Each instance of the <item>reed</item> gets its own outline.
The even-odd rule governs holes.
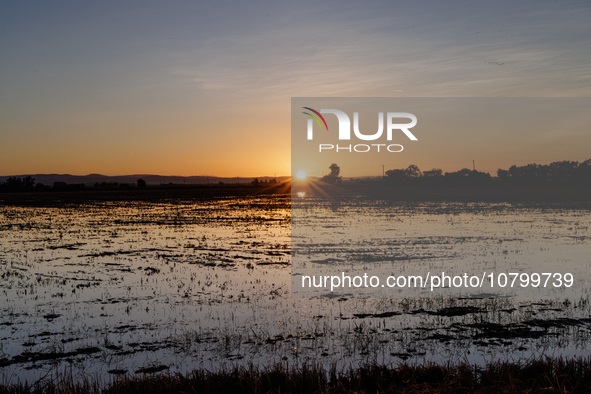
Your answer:
[[[497,362],[481,367],[464,364],[454,366],[401,364],[397,366],[383,366],[372,364],[339,372],[335,368],[327,369],[313,363],[292,367],[285,364],[280,364],[262,369],[255,366],[239,367],[217,371],[197,370],[186,375],[165,373],[139,374],[116,378],[109,383],[101,384],[98,379],[75,380],[68,374],[30,384],[0,385],[0,394],[52,394],[71,393],[80,394],[103,393],[107,394],[164,393],[213,393],[218,394],[249,393],[253,394],[280,393],[445,393],[586,393],[591,390],[591,357],[574,359],[552,358],[525,361],[519,363]]]

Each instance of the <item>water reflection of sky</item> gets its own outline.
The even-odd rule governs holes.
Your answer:
[[[456,275],[475,275],[508,273],[573,273],[575,284],[569,288],[508,286],[500,288],[496,279],[494,288],[453,288],[440,289],[433,294],[429,289],[400,288],[340,289],[334,293],[341,296],[390,297],[470,296],[488,294],[510,295],[528,298],[562,297],[579,298],[586,295],[591,274],[587,259],[591,215],[588,211],[574,210],[522,208],[505,204],[394,204],[383,201],[369,201],[352,198],[341,202],[310,198],[305,201],[293,201],[293,274],[294,294],[301,292],[301,296],[330,295],[319,288],[301,288],[301,275],[315,276],[334,275],[376,275],[385,280],[388,276],[437,274]]]
[[[107,375],[106,371],[121,370],[131,373],[144,367],[165,365],[172,371],[188,371],[201,367],[213,369],[226,365],[255,363],[261,365],[285,362],[296,365],[313,359],[342,369],[369,359],[386,363],[402,361],[468,361],[480,363],[496,359],[546,354],[586,354],[590,330],[588,303],[577,299],[548,301],[413,299],[292,298],[290,291],[291,242],[300,242],[297,217],[291,229],[290,200],[281,198],[249,198],[167,204],[130,203],[123,205],[104,203],[68,208],[0,208],[0,373],[11,379],[36,379],[52,370],[71,366],[74,372]],[[589,212],[513,208],[509,206],[482,206],[428,205],[373,207],[343,203],[312,209],[311,223],[322,223],[315,227],[307,247],[313,248],[336,235],[352,242],[356,236],[366,249],[365,258],[386,245],[385,257],[402,251],[410,255],[436,255],[439,260],[449,262],[444,256],[459,256],[457,267],[468,260],[483,264],[493,258],[504,258],[496,264],[531,261],[564,243],[565,254],[560,257],[565,265],[579,257],[572,253],[588,246]],[[338,241],[330,252],[348,254],[347,242]],[[354,229],[358,224],[367,228],[360,238]],[[447,235],[437,234],[443,225],[453,228]],[[363,262],[368,266],[386,267],[390,263]],[[536,244],[527,242],[527,234],[535,234]],[[539,318],[551,323],[549,327],[540,327]]]

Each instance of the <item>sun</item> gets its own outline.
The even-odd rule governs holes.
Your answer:
[[[299,180],[303,180],[306,179],[307,175],[305,171],[301,170],[296,173],[296,178],[301,179]]]

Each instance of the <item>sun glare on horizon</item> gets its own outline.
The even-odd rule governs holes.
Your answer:
[[[301,170],[296,173],[296,178],[300,180],[302,180],[306,179],[307,175],[305,171]]]

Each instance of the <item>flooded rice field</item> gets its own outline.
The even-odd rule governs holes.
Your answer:
[[[326,296],[388,298],[429,297],[467,297],[571,298],[588,297],[591,286],[590,229],[591,223],[588,211],[547,205],[532,207],[485,203],[438,203],[402,204],[373,199],[349,198],[338,201],[319,198],[295,198],[292,207],[292,296],[319,297]]]
[[[67,370],[78,376],[113,376],[164,371],[185,372],[200,368],[214,370],[224,366],[243,365],[300,364],[313,361],[340,369],[370,361],[382,364],[440,362],[484,363],[496,360],[518,360],[544,355],[588,355],[591,332],[591,307],[585,287],[578,285],[577,292],[539,298],[531,291],[526,298],[451,298],[442,293],[413,298],[401,292],[393,298],[354,298],[340,294],[307,294],[316,298],[293,298],[291,292],[291,205],[289,195],[214,199],[171,203],[139,202],[96,202],[59,208],[0,206],[0,372],[5,382],[36,380],[55,372]],[[591,214],[588,210],[553,207],[528,208],[506,204],[383,204],[378,211],[365,209],[362,203],[352,201],[320,207],[309,217],[323,219],[314,225],[308,248],[318,254],[327,234],[345,233],[340,215],[369,222],[383,235],[385,223],[390,223],[388,239],[368,231],[367,239],[381,239],[375,248],[366,249],[358,262],[344,257],[341,244],[332,249],[345,261],[311,258],[308,264],[331,265],[374,264],[396,266],[431,260],[461,268],[470,261],[487,264],[487,255],[505,257],[508,261],[532,264],[550,249],[556,254],[565,248],[569,253],[546,260],[551,265],[579,265],[590,245]],[[454,223],[456,230],[443,234],[428,229],[443,223]],[[368,258],[371,253],[381,256],[375,262]]]

